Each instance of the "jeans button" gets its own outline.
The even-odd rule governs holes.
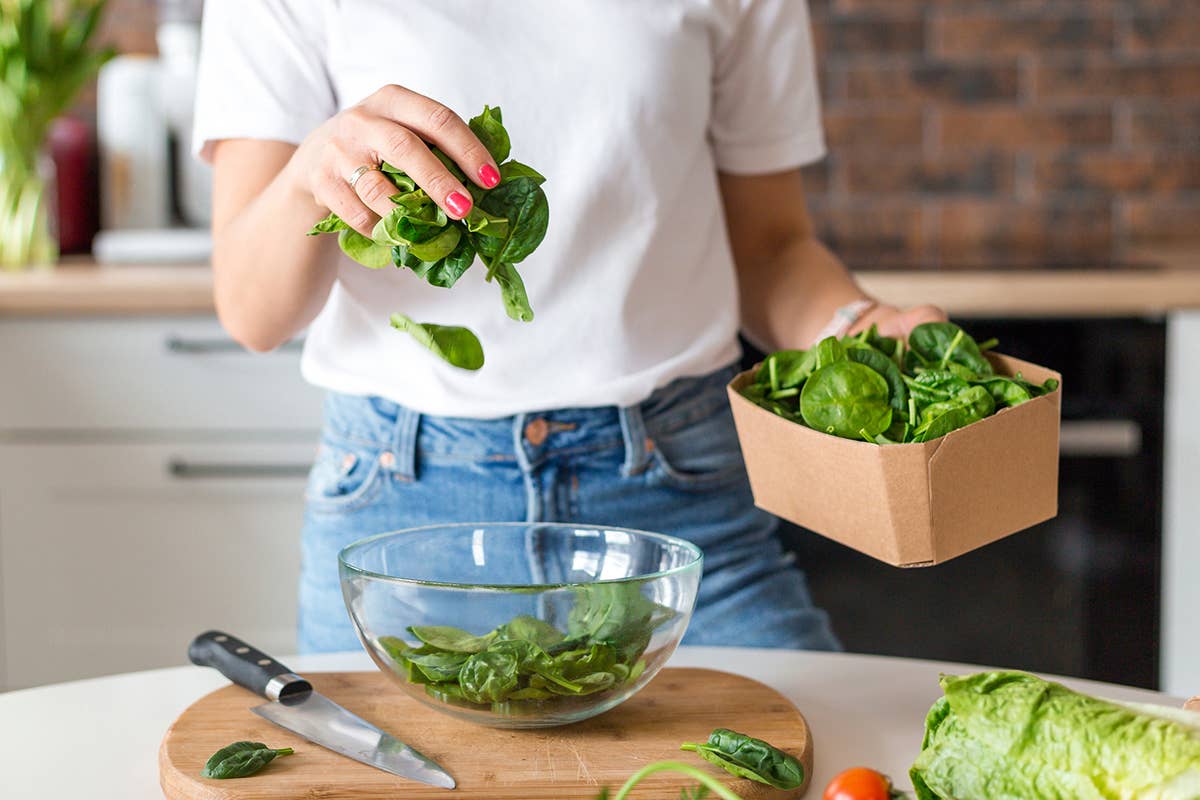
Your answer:
[[[543,444],[547,437],[549,432],[549,424],[544,418],[536,418],[525,425],[524,436],[527,441],[535,447]]]

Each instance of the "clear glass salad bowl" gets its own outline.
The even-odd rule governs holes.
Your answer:
[[[627,700],[651,680],[678,645],[691,618],[701,574],[702,554],[693,543],[665,535],[610,527],[540,523],[487,523],[422,527],[378,535],[347,546],[338,557],[344,599],[362,642],[376,664],[412,697],[455,717],[500,728],[532,728],[562,725],[600,714]]]

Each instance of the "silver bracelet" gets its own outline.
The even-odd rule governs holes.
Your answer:
[[[830,336],[843,337],[857,321],[868,311],[877,305],[876,301],[865,299],[859,299],[837,309],[827,324],[822,328],[813,341],[813,345]]]

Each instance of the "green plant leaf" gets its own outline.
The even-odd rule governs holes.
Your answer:
[[[449,626],[409,626],[408,631],[421,642],[426,645],[450,652],[471,654],[481,652],[487,648],[496,638],[496,633],[492,632],[482,636],[476,636],[464,630]]]
[[[339,231],[338,238],[339,245],[345,254],[363,266],[373,269],[379,269],[392,265],[392,255],[390,247],[378,244],[352,229],[347,228]]]
[[[483,350],[477,336],[467,328],[458,326],[446,326],[430,323],[418,323],[403,314],[395,313],[391,315],[391,326],[407,333],[437,356],[453,366],[468,370],[476,370],[483,366],[484,360]]]
[[[470,655],[464,664],[459,675],[459,685],[465,699],[471,702],[484,704],[502,701],[518,688],[517,660],[511,653],[488,650]]]
[[[336,213],[330,213],[328,216],[314,224],[310,231],[305,235],[314,236],[323,233],[330,233],[348,229],[349,227]]]
[[[902,414],[907,410],[908,391],[901,371],[894,361],[882,352],[866,345],[846,349],[846,354],[849,360],[857,362],[870,368],[882,376],[888,384],[889,390],[889,403],[895,412]]]
[[[520,177],[524,177],[532,179],[539,185],[546,181],[545,177],[531,167],[514,160],[511,160],[499,165],[499,170],[501,177],[501,183]]]
[[[862,431],[873,437],[888,429],[892,420],[892,409],[889,404],[889,388],[886,380],[871,368],[859,363],[846,360],[832,363],[818,369],[805,383],[801,394],[800,409],[805,423],[814,429],[846,438],[858,439]]]
[[[507,314],[513,321],[530,322],[534,319],[534,313],[530,305],[523,281],[516,269],[511,263],[503,262],[494,265],[493,274],[500,288],[502,300]]]
[[[292,748],[273,749],[262,743],[249,741],[239,741],[220,749],[209,758],[201,772],[202,777],[212,779],[230,779],[247,777],[258,772],[278,756],[286,756],[295,753]]]
[[[804,784],[804,769],[800,762],[793,756],[759,739],[724,728],[719,728],[712,731],[706,744],[684,743],[680,749],[695,752],[707,761],[719,766],[731,774],[785,790],[797,789]]]
[[[483,111],[480,115],[469,120],[468,125],[471,130],[485,147],[498,165],[505,161],[509,155],[511,147],[509,135],[503,125],[500,107],[485,106]]]
[[[914,352],[928,365],[945,365],[948,361],[960,364],[972,370],[979,375],[988,375],[994,372],[989,361],[982,355],[976,342],[957,325],[947,322],[929,322],[914,327],[909,335],[909,344],[910,352]]]
[[[476,242],[477,249],[482,253],[487,253],[495,261],[514,264],[520,262],[537,248],[544,238],[548,226],[549,216],[548,201],[542,189],[535,180],[523,176],[514,178],[487,192],[479,205],[490,214],[506,218],[509,222],[509,232],[501,240],[494,253],[488,252]]]

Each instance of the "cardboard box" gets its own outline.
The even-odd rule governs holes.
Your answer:
[[[895,445],[876,445],[829,435],[779,417],[744,398],[738,390],[753,380],[752,370],[738,375],[727,387],[756,506],[890,564],[904,567],[927,566],[943,562],[1057,515],[1057,499],[1061,389],[1010,408],[930,442]],[[1021,375],[1035,383],[1062,376],[1052,370],[998,354],[987,354],[998,374]]]

